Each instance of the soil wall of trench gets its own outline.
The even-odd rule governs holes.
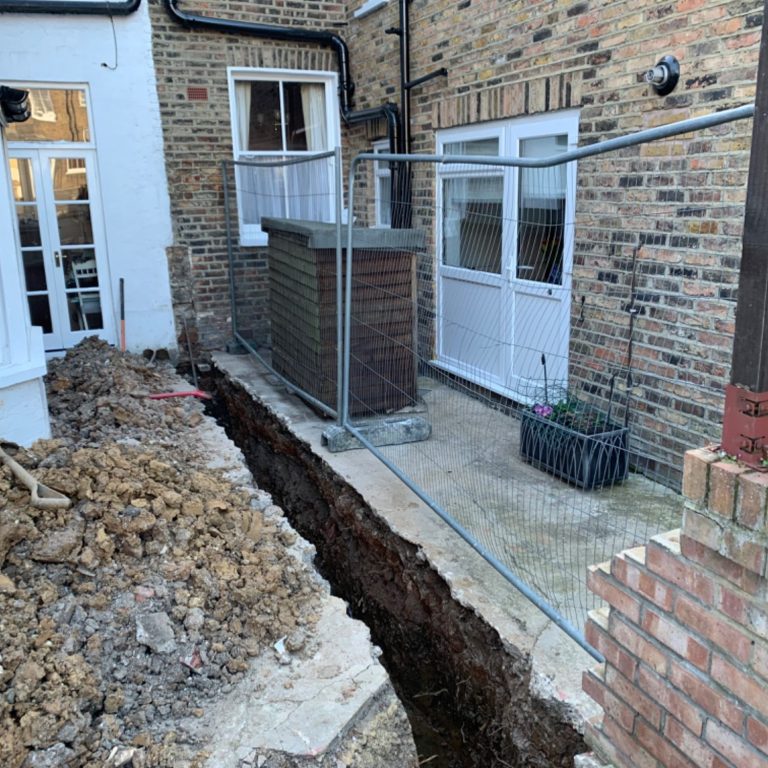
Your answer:
[[[559,707],[535,698],[530,691],[531,658],[504,643],[496,630],[475,613],[452,599],[448,583],[426,561],[418,547],[396,535],[363,498],[261,403],[253,399],[242,386],[217,372],[214,383],[218,404],[230,435],[244,454],[258,485],[271,493],[294,527],[317,548],[316,565],[338,596],[348,601],[352,615],[368,624],[374,642],[383,649],[383,661],[412,722],[422,760],[438,755],[430,765],[446,768],[487,768],[491,766],[572,766],[574,755],[588,750],[580,734],[566,721]]]

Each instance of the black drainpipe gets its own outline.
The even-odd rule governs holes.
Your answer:
[[[187,28],[200,28],[247,35],[255,38],[315,43],[330,47],[336,52],[338,64],[340,113],[346,125],[382,119],[386,120],[390,152],[404,152],[402,123],[397,107],[388,103],[375,107],[356,111],[352,110],[352,99],[354,91],[354,84],[350,75],[349,53],[347,44],[340,36],[332,32],[280,26],[211,17],[183,12],[177,8],[178,0],[165,0],[166,9],[170,16]],[[393,209],[399,199],[397,195],[403,185],[396,180],[400,174],[395,171],[393,175]]]
[[[141,0],[128,0],[124,2],[104,0],[83,1],[79,0],[1,0],[0,5],[0,13],[38,13],[118,16],[133,14],[140,6]]]

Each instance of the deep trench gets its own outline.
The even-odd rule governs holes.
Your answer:
[[[421,761],[432,768],[547,767],[573,766],[573,755],[588,751],[582,737],[564,717],[562,709],[533,698],[530,692],[530,658],[503,643],[497,632],[475,613],[453,600],[448,585],[414,545],[398,537],[371,509],[361,496],[263,405],[238,384],[214,369],[204,385],[215,395],[208,408],[243,454],[258,486],[270,493],[296,530],[316,547],[315,565],[335,594],[348,602],[350,615],[368,625],[373,642],[383,650],[381,659],[408,714]]]

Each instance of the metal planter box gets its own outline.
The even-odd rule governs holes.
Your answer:
[[[532,465],[581,488],[588,490],[620,482],[626,479],[628,472],[628,429],[609,422],[603,430],[595,434],[587,434],[532,412],[525,412],[522,417],[520,433],[520,450],[522,458]]]

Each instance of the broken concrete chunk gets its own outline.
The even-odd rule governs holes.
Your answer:
[[[136,640],[140,643],[147,646],[155,653],[172,653],[176,648],[175,636],[170,618],[165,612],[156,612],[158,613],[144,614],[136,617]]]
[[[46,530],[32,550],[30,555],[33,560],[46,563],[54,563],[75,562],[82,547],[85,528],[85,522],[79,515],[72,518],[65,527],[58,529]]]

